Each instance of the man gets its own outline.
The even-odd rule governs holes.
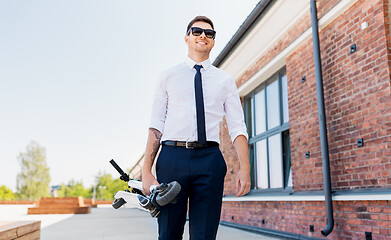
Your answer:
[[[187,210],[189,205],[189,224],[190,240],[207,240],[216,238],[221,210],[224,180],[227,169],[226,163],[219,149],[219,125],[226,116],[229,132],[239,157],[240,169],[236,178],[236,184],[237,198],[249,192],[250,188],[250,171],[246,128],[244,121],[243,112],[234,79],[228,74],[211,65],[209,58],[209,54],[215,43],[215,33],[212,21],[208,17],[198,16],[188,24],[185,40],[188,47],[188,56],[184,62],[167,70],[162,74],[155,92],[152,115],[142,174],[143,190],[149,194],[149,186],[164,182],[178,181],[182,187],[177,204],[169,204],[161,208],[158,220],[160,240],[173,240],[182,239]],[[157,181],[151,172],[152,165],[161,144],[162,148],[156,163]]]

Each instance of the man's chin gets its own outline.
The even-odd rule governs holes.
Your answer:
[[[196,47],[196,51],[202,53],[208,53],[212,50],[208,47],[206,46],[199,46],[201,47]]]

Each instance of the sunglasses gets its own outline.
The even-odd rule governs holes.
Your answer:
[[[188,30],[187,35],[191,34],[189,33],[191,32],[193,36],[199,36],[204,32],[206,37],[209,38],[215,39],[216,32],[214,30],[208,29],[204,29],[197,27],[192,27]]]

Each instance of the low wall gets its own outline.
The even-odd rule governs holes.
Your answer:
[[[113,200],[95,200],[95,203],[98,204],[112,204],[113,202]]]
[[[28,214],[81,214],[90,213],[91,207],[85,205],[82,197],[66,197],[62,198],[50,197],[43,197],[39,202],[37,207],[28,208]]]
[[[9,201],[1,200],[0,202],[0,206],[1,204],[4,205],[8,204],[11,205],[32,205],[38,203],[38,201],[34,201],[22,200],[15,200]]]
[[[40,239],[40,235],[41,221],[0,221],[0,240],[38,240]]]

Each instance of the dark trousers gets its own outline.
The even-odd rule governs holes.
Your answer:
[[[160,214],[158,218],[159,232],[159,240],[177,240],[182,239],[187,211],[187,206],[189,206],[189,231],[191,240],[215,240],[220,218],[224,183],[224,179],[227,169],[225,161],[218,147],[191,149],[187,149],[183,147],[179,147],[163,146],[156,164],[157,179],[159,183],[175,181],[179,182],[181,186],[181,191],[178,196],[178,202],[175,204],[169,204],[161,208]]]

